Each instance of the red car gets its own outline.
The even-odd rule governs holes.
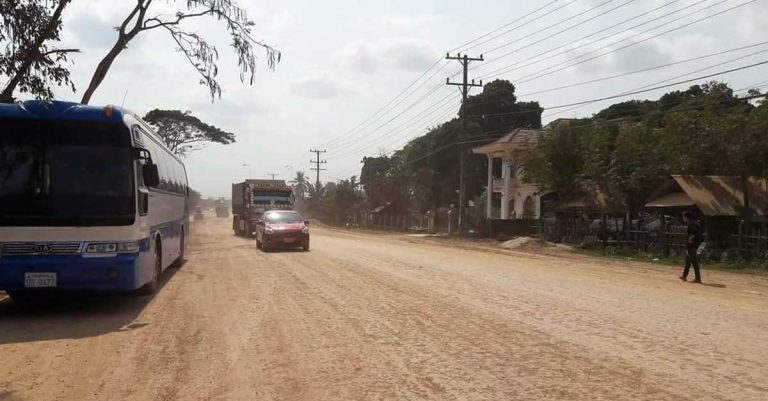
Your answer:
[[[280,210],[272,210],[264,213],[257,225],[257,231],[256,235],[257,247],[264,251],[268,251],[279,247],[290,248],[301,247],[304,251],[308,251],[310,247],[309,221],[304,220],[301,215],[294,211]]]

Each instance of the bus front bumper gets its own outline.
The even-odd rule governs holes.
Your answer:
[[[53,290],[57,289],[70,290],[111,290],[115,291],[136,289],[140,286],[137,272],[138,254],[119,254],[113,257],[98,257],[92,258],[77,256],[24,256],[0,257],[0,290]],[[28,273],[49,273],[44,276],[55,275],[55,286],[38,287],[30,288],[25,284]],[[46,285],[51,285],[49,280]]]

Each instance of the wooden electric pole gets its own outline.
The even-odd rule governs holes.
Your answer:
[[[463,82],[450,82],[450,78],[446,78],[446,85],[459,86],[462,94],[462,106],[461,110],[462,132],[462,136],[466,138],[467,132],[467,101],[469,88],[474,87],[482,87],[482,79],[477,85],[473,79],[470,83],[468,80],[468,68],[471,61],[484,61],[482,54],[479,58],[472,58],[459,53],[455,56],[451,56],[448,52],[445,59],[452,60],[457,60],[462,64],[463,70]],[[465,169],[464,165],[465,149],[465,145],[461,144],[459,149],[460,155],[460,168],[459,200],[458,223],[458,229],[460,235],[464,233],[466,220],[464,215],[465,203]]]
[[[316,166],[310,169],[316,171],[316,189],[320,189],[320,171],[324,171],[326,169],[319,167],[324,164],[328,162],[320,159],[320,153],[326,153],[326,150],[319,150],[311,149],[310,152],[315,153],[316,157],[315,160],[310,160],[311,164],[312,162]]]

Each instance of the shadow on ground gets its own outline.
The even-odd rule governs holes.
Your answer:
[[[0,294],[0,345],[60,339],[72,339],[92,337],[112,332],[142,329],[147,323],[133,322],[156,295],[145,296],[129,293],[71,292],[63,292],[43,295],[31,303],[16,303]],[[179,269],[170,268],[164,272],[160,281],[159,292]],[[0,390],[0,400],[10,399],[11,395],[5,394]]]

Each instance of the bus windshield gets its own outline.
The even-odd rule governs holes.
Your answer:
[[[133,224],[134,216],[133,175],[134,165],[128,129],[123,124],[86,121],[62,121],[0,120],[0,226],[68,226],[123,225]]]

